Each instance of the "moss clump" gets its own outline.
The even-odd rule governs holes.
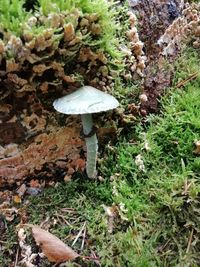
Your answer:
[[[176,84],[181,80],[185,80],[192,74],[198,72],[199,61],[199,57],[198,53],[188,49],[180,58],[176,64],[175,71],[174,87],[170,90],[162,101],[163,107],[161,116],[149,116],[146,124],[150,124],[144,128],[140,126],[136,127],[134,134],[131,134],[131,142],[124,141],[119,145],[108,159],[107,167],[104,162],[103,170],[108,176],[112,175],[114,180],[113,185],[113,201],[119,205],[123,204],[123,208],[122,213],[132,225],[132,229],[128,231],[130,235],[127,243],[132,243],[132,256],[129,257],[136,264],[127,266],[175,266],[179,265],[190,266],[198,266],[198,255],[200,247],[200,243],[198,235],[200,222],[199,220],[200,188],[199,177],[200,163],[199,156],[194,153],[195,147],[195,141],[200,140],[200,126],[199,119],[200,105],[199,101],[200,93],[199,89],[200,78],[199,74],[194,81],[185,84],[185,88],[177,89]],[[124,247],[121,251],[122,255],[124,254]],[[123,256],[119,259],[124,264],[122,260]],[[115,164],[112,163],[116,160]]]
[[[15,97],[21,98],[28,92],[37,91],[39,99],[48,106],[52,101],[51,96],[55,97],[78,87],[82,84],[89,84],[103,90],[110,90],[114,87],[116,88],[114,80],[123,70],[125,55],[120,51],[119,46],[120,26],[116,15],[117,9],[105,0],[97,1],[86,0],[82,1],[53,1],[40,0],[27,9],[31,11],[26,11],[27,4],[25,1],[3,0],[0,10],[0,56],[1,80],[2,82],[0,99],[4,99],[13,93]],[[122,30],[121,35],[125,34]]]
[[[116,41],[114,37],[116,28],[117,26],[115,25],[113,16],[114,14],[112,10],[111,5],[104,0],[96,1],[87,0],[81,1],[80,0],[70,1],[63,0],[59,1],[53,0],[49,1],[45,0],[33,1],[30,6],[30,1],[20,0],[2,0],[0,10],[1,12],[0,17],[1,21],[0,23],[0,27],[2,31],[9,31],[18,36],[23,36],[24,26],[30,17],[35,15],[37,12],[41,15],[47,17],[51,14],[56,14],[64,12],[67,13],[73,13],[74,9],[79,9],[83,16],[93,14],[93,20],[95,17],[99,19],[101,34],[101,41],[99,40],[102,44],[104,49],[110,50],[115,47],[113,45]]]

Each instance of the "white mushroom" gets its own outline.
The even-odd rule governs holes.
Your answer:
[[[70,115],[75,114],[81,114],[81,116],[83,127],[83,132],[85,136],[87,151],[87,156],[86,171],[89,178],[96,178],[96,164],[98,147],[98,143],[97,139],[96,134],[93,130],[93,126],[92,113],[95,113],[110,110],[116,108],[120,103],[112,96],[108,94],[94,88],[90,86],[83,86],[76,91],[68,95],[58,99],[54,101],[53,106],[58,112]]]

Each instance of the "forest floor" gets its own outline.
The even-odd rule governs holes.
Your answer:
[[[154,16],[151,8],[152,1],[139,1],[138,8],[141,15],[140,34],[145,46],[148,63],[143,84],[139,81],[139,85],[130,83],[130,88],[122,87],[123,93],[128,92],[127,96],[120,96],[120,90],[115,92],[122,102],[126,103],[125,115],[121,118],[126,122],[117,131],[117,140],[113,140],[104,147],[101,141],[98,163],[98,179],[94,180],[88,179],[85,174],[79,172],[75,174],[68,180],[63,181],[63,175],[56,174],[54,178],[49,179],[28,179],[18,187],[14,186],[12,190],[0,191],[0,267],[15,267],[19,266],[38,267],[59,266],[78,267],[126,267],[195,267],[200,266],[200,100],[200,55],[199,50],[189,47],[183,50],[179,50],[167,61],[156,43],[158,39],[170,24],[168,10],[163,10],[159,13],[160,3],[155,9],[159,12]],[[37,225],[53,234],[82,256],[64,264],[57,264],[51,263],[47,254],[41,255],[41,247],[37,245],[30,230],[33,225]],[[138,95],[144,93],[148,100],[141,103]],[[162,21],[161,25],[156,24],[154,20],[157,16]],[[60,250],[59,246],[54,246],[53,254]],[[136,1],[129,1],[134,5]],[[139,107],[133,103],[140,103]]]
[[[40,225],[43,229],[47,229],[81,255],[95,258],[83,260],[79,258],[62,266],[122,266],[138,267],[175,266],[200,266],[200,182],[199,178],[200,168],[200,100],[200,76],[199,72],[200,56],[196,50],[187,48],[175,63],[172,86],[166,89],[165,93],[160,102],[160,112],[156,115],[149,115],[145,118],[138,116],[137,121],[131,125],[125,136],[120,137],[115,145],[108,145],[99,161],[99,180],[88,180],[83,174],[78,173],[68,182],[57,182],[53,181],[47,186],[42,185],[41,181],[31,180],[30,194],[24,193],[22,185],[15,193],[7,191],[1,196],[5,200],[1,206],[2,214],[0,218],[0,266],[4,267],[19,266],[53,266],[46,257],[42,258],[29,230],[23,224],[29,224]],[[18,237],[19,228],[25,228],[27,246],[30,245],[31,250],[20,247]],[[11,200],[9,204],[5,204],[7,198]],[[38,255],[31,261],[32,254]]]

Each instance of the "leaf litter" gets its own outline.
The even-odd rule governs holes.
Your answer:
[[[19,247],[17,251],[15,262],[15,266],[21,266],[34,267],[38,266],[38,259],[47,258],[49,262],[54,263],[61,263],[73,261],[78,258],[82,259],[84,263],[84,261],[91,260],[97,263],[98,266],[99,259],[93,251],[91,256],[84,256],[79,254],[60,239],[56,236],[36,225],[26,224],[20,226],[18,233],[18,239]],[[25,228],[31,228],[32,235],[37,245],[42,251],[37,253],[33,252],[34,250],[33,244],[29,245],[27,242],[27,236]],[[72,246],[74,246],[78,238],[80,237],[81,233],[86,234],[85,222],[73,243],[72,242]],[[84,243],[82,241],[81,249],[82,251]]]
[[[66,261],[73,260],[80,256],[79,254],[78,254],[63,242],[58,238],[54,235],[44,230],[37,226],[32,226],[32,233],[37,245],[40,246],[44,254],[48,259],[50,262],[54,262],[59,263]]]

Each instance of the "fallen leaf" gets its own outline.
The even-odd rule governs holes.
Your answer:
[[[21,197],[19,195],[15,195],[14,197],[13,195],[13,199],[14,203],[19,204],[22,202]]]
[[[64,180],[65,182],[69,182],[73,179],[70,178],[73,176],[69,175],[65,175]]]
[[[33,178],[30,182],[30,187],[38,188],[42,187],[41,186],[38,179],[34,180]]]
[[[44,230],[37,226],[32,226],[32,230],[33,236],[37,244],[41,247],[42,251],[48,259],[50,262],[54,262],[59,263],[70,260],[74,260],[76,258],[80,256],[68,246],[64,243],[58,238],[50,233]]]
[[[0,205],[0,214],[4,216],[7,222],[8,221],[10,222],[13,221],[16,215],[17,213],[18,215],[18,210],[14,207],[10,207],[10,203],[6,201],[1,204]]]
[[[200,141],[196,141],[195,143],[196,149],[195,148],[194,153],[200,155]]]
[[[17,189],[16,193],[17,193],[19,197],[21,197],[25,194],[26,190],[26,186],[27,185],[23,184]]]

